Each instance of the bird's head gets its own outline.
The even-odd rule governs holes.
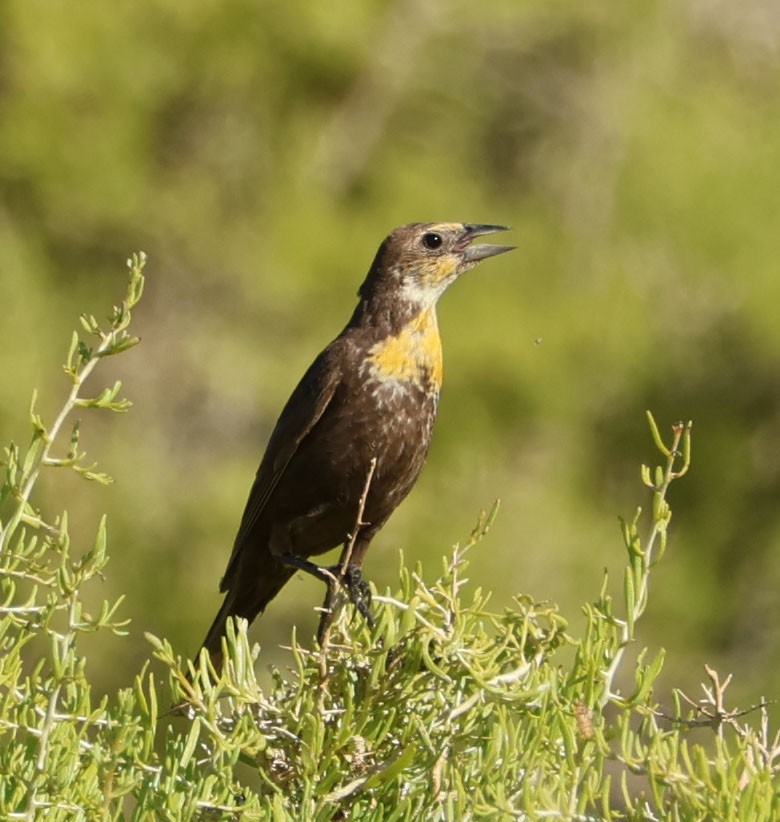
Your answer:
[[[458,276],[486,258],[512,250],[514,246],[480,244],[472,245],[472,241],[481,236],[509,229],[505,226],[443,222],[439,223],[413,223],[396,229],[382,243],[366,280],[361,287],[360,296],[369,299],[374,295],[383,295],[424,308],[432,306],[443,292]]]

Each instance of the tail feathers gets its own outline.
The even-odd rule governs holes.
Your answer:
[[[217,671],[221,670],[223,663],[222,639],[226,633],[226,624],[229,617],[241,617],[247,619],[250,624],[258,615],[262,613],[267,605],[278,593],[295,571],[282,566],[277,566],[272,573],[255,583],[250,590],[246,590],[246,582],[239,579],[234,582],[234,587],[227,594],[201,646],[208,650],[213,664]],[[201,655],[199,651],[195,659]]]

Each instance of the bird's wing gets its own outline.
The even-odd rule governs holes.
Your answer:
[[[272,434],[252,487],[234,544],[233,550],[220,586],[222,593],[230,588],[237,561],[269,499],[301,443],[320,419],[331,401],[341,380],[340,357],[334,354],[335,342],[323,351],[310,367],[294,391],[283,410]]]

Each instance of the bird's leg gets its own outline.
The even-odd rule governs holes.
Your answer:
[[[277,553],[273,556],[277,562],[287,567],[302,571],[311,575],[323,582],[330,588],[332,585],[340,580],[341,570],[340,565],[326,566],[321,566],[290,552]]]
[[[367,606],[361,604],[367,600],[370,607],[371,593],[368,584],[363,578],[361,569],[356,563],[349,563],[345,568],[340,564],[329,566],[321,566],[291,553],[275,554],[276,561],[285,566],[310,574],[328,585],[338,581],[345,587],[351,599],[361,613],[367,616],[364,612]]]
[[[275,555],[276,561],[285,566],[308,573],[325,583],[328,589],[324,608],[329,611],[333,610],[338,589],[343,585],[352,603],[372,628],[375,623],[370,610],[372,597],[369,585],[364,579],[360,567],[354,563],[349,563],[345,568],[338,564],[330,566],[321,566],[294,554],[287,552]]]
[[[363,577],[361,568],[366,553],[376,529],[372,528],[360,532],[357,538],[352,541],[352,549],[348,557],[348,562],[347,566],[341,565],[342,570],[341,576],[353,603],[358,611],[366,620],[370,627],[374,628],[375,620],[371,612],[372,597],[370,587]]]
[[[335,611],[339,604],[339,583],[343,584],[352,602],[371,628],[375,626],[375,620],[371,612],[371,592],[367,582],[363,579],[361,568],[363,558],[376,528],[363,521],[363,517],[368,494],[377,464],[377,458],[373,457],[370,462],[363,490],[359,501],[354,530],[345,543],[337,566],[327,570],[336,572],[336,584],[328,583],[328,589],[323,606],[317,637],[321,648],[327,643],[327,636]]]
[[[355,562],[349,562],[346,566],[340,562],[335,565],[320,569],[323,573],[319,578],[324,579],[327,586],[327,592],[322,608],[322,614],[317,634],[318,641],[321,646],[335,614],[342,602],[341,592],[345,591],[356,609],[366,621],[370,628],[374,627],[375,619],[371,611],[372,596],[369,585],[364,578],[360,566]],[[355,551],[351,556],[361,561],[372,535],[359,537],[354,548],[365,546],[359,553]]]

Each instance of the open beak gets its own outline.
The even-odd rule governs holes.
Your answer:
[[[516,246],[492,245],[488,244],[468,245],[475,238],[492,233],[509,230],[509,227],[496,225],[476,224],[465,224],[463,236],[461,242],[464,246],[463,255],[464,262],[475,263],[487,258],[513,250]]]

